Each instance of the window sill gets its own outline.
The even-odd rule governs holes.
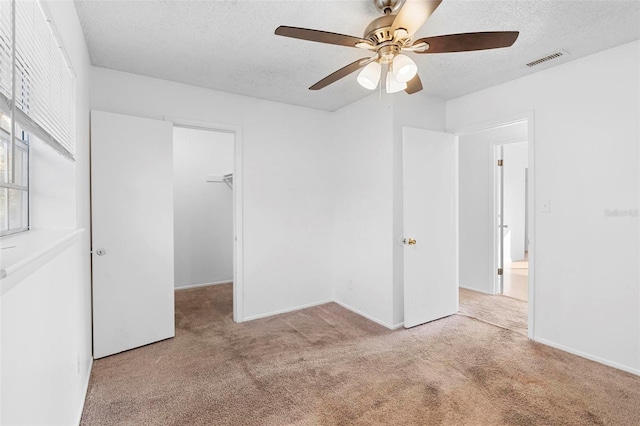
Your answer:
[[[32,230],[22,233],[7,236],[2,238],[0,245],[0,279],[3,279],[13,274],[46,255],[55,251],[75,239],[84,232],[83,228],[75,230]]]

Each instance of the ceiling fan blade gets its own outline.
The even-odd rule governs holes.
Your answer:
[[[414,45],[421,43],[428,43],[428,50],[414,50],[414,53],[424,54],[435,53],[458,52],[483,50],[507,47],[512,46],[518,37],[519,32],[515,31],[505,31],[501,32],[483,32],[454,34],[422,38],[415,41]]]
[[[275,31],[276,35],[305,40],[343,46],[354,47],[358,44],[364,43],[370,45],[367,41],[357,37],[346,35],[310,29],[286,26],[279,26]]]
[[[324,78],[310,87],[309,90],[318,90],[323,88],[352,73],[363,67],[371,62],[377,58],[375,56],[371,58],[363,58],[356,61],[338,70]]]
[[[411,94],[421,91],[423,88],[420,78],[418,74],[416,74],[412,79],[407,82],[407,87],[405,90],[406,93]]]
[[[406,0],[404,4],[401,8],[392,24],[392,32],[394,32],[398,29],[403,28],[411,35],[415,34],[418,30],[426,21],[440,4],[442,0]]]

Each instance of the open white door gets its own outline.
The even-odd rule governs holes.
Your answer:
[[[173,125],[167,122],[98,111],[91,111],[91,152],[93,320],[94,358],[99,358],[158,341],[174,336],[173,176]]]
[[[404,227],[404,326],[408,328],[454,314],[458,311],[457,257],[457,152],[455,136],[445,133],[412,128],[403,128],[403,181]]]

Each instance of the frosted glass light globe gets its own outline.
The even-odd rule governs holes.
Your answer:
[[[407,88],[407,84],[404,82],[399,82],[395,77],[393,72],[389,71],[387,74],[386,83],[386,93],[394,93],[399,92]]]
[[[398,54],[393,60],[393,73],[397,81],[405,83],[412,79],[417,73],[417,66],[413,60],[407,56],[403,54]]]
[[[359,74],[357,78],[358,83],[365,88],[369,90],[374,90],[377,86],[380,79],[381,71],[381,65],[377,62],[372,62],[365,66]]]

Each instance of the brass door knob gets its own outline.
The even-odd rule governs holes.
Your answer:
[[[404,242],[406,244],[410,245],[414,245],[418,242],[415,239],[411,238],[407,239],[409,240],[405,239]]]

